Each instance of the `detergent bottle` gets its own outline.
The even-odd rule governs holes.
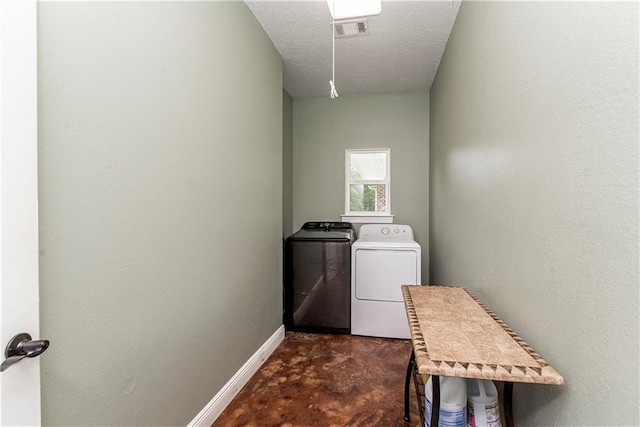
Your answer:
[[[439,427],[465,427],[467,395],[466,382],[465,378],[449,377],[439,376],[440,388],[440,400]],[[430,376],[425,386],[425,427],[431,427],[432,400],[432,377]]]
[[[488,380],[466,379],[467,391],[467,427],[501,427],[500,413],[497,390],[493,381]]]

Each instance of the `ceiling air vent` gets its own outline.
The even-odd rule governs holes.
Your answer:
[[[368,35],[368,23],[367,19],[356,19],[358,20],[338,21],[335,22],[335,34],[336,38],[342,38],[358,36]]]

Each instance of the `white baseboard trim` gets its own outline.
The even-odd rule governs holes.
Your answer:
[[[228,405],[243,387],[258,370],[283,340],[285,335],[285,328],[282,324],[274,333],[247,361],[188,425],[187,427],[210,427]]]

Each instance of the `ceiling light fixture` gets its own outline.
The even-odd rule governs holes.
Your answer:
[[[331,15],[334,20],[346,19],[358,17],[377,15],[381,13],[381,0],[326,0]]]

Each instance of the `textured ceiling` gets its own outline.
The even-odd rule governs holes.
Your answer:
[[[460,5],[459,1],[392,1],[382,1],[382,11],[380,15],[369,17],[369,35],[364,36],[336,39],[336,89],[340,95],[384,93],[417,90],[429,90],[433,80]],[[246,1],[246,3],[271,39],[283,58],[284,87],[292,97],[328,96],[332,61],[332,32],[330,24],[331,18],[326,2],[322,0],[292,1]]]

